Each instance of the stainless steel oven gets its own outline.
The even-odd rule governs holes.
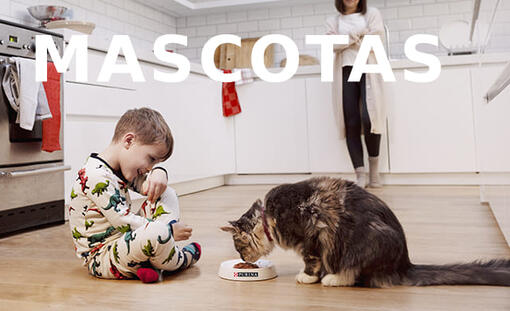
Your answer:
[[[21,230],[56,223],[62,223],[64,219],[64,171],[70,168],[64,165],[63,130],[64,126],[63,83],[64,79],[61,74],[60,85],[60,105],[61,115],[60,140],[61,150],[49,153],[41,150],[42,130],[41,121],[36,121],[32,131],[23,130],[15,121],[16,113],[10,105],[0,82],[0,236]],[[48,34],[52,36],[61,55],[63,50],[63,35],[6,21],[0,20],[0,81],[9,65],[12,66],[12,57],[19,57],[35,59],[35,36],[41,34]]]

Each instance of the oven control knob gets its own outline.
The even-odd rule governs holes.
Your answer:
[[[0,45],[3,45],[4,44],[4,40],[0,40]]]
[[[28,49],[28,45],[25,44],[21,47],[24,49]]]
[[[36,45],[35,42],[33,42],[28,45],[28,49],[32,52],[35,53],[36,49]]]

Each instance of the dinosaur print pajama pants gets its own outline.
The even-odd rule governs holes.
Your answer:
[[[138,268],[150,265],[155,268],[170,271],[174,271],[188,266],[187,256],[183,252],[175,243],[171,224],[179,220],[179,206],[177,196],[173,189],[168,188],[156,203],[146,201],[142,204],[140,215],[151,220],[148,224],[133,231],[126,231],[119,239],[111,241],[104,245],[88,263],[89,272],[93,275],[100,278],[111,278],[122,279],[135,277]]]

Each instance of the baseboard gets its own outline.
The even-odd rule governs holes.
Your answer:
[[[218,187],[225,185],[225,175],[218,175],[220,176],[215,176],[204,178],[183,182],[169,184],[169,186],[173,188],[179,196],[185,195]],[[145,198],[146,197],[130,190],[130,195],[132,203],[131,211],[135,213],[138,211]],[[69,219],[67,210],[68,206],[66,206],[65,220]]]
[[[480,185],[482,180],[480,174],[474,173],[416,173],[408,174],[384,173],[380,175],[382,183],[386,185]],[[308,174],[255,174],[243,175],[233,174],[225,176],[225,184],[230,185],[253,184],[277,184],[301,181],[308,178],[319,176],[327,176],[344,178],[351,180],[355,180],[355,175],[347,173],[312,173]],[[498,182],[498,178],[492,180],[490,176],[485,176],[484,181]]]
[[[234,174],[214,176],[200,179],[170,184],[176,191],[179,196],[206,190],[225,185],[275,184],[290,183],[301,181],[312,177],[323,176],[339,177],[351,180],[355,180],[355,175],[351,173],[311,173],[309,174]],[[485,173],[481,174],[475,173],[399,173],[382,173],[381,178],[384,185],[469,185],[473,186],[486,185],[499,185],[510,184],[509,173]],[[141,204],[144,197],[131,191],[131,199],[135,206]],[[481,186],[481,202],[487,201],[484,191]],[[66,211],[66,220],[68,219],[67,210]]]
[[[216,176],[189,181],[171,184],[170,185],[176,192],[179,196],[193,193],[213,188],[219,187],[225,185],[225,175],[219,175],[221,176]]]
[[[510,173],[499,173],[493,172],[475,173],[471,173],[381,173],[381,180],[384,185],[449,185],[453,186],[458,185],[510,185]],[[297,182],[309,178],[319,176],[326,176],[337,177],[351,180],[355,180],[355,174],[351,173],[310,173],[306,174],[235,174],[225,175],[225,185],[232,185],[261,184],[276,184]]]

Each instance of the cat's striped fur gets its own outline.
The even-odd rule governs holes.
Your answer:
[[[263,203],[258,199],[239,220],[230,222],[231,226],[222,227],[222,230],[232,232],[235,247],[243,260],[253,262],[271,252],[276,244],[283,248],[293,249],[303,257],[305,268],[295,277],[299,283],[312,283],[320,281],[327,286],[347,286],[388,287],[398,285],[470,285],[468,284],[510,286],[510,260],[504,259],[449,265],[415,265],[410,262],[404,232],[397,218],[382,200],[347,180],[324,177],[319,177],[296,183],[277,186],[268,192]],[[265,213],[265,218],[272,241],[265,235],[262,217]]]

